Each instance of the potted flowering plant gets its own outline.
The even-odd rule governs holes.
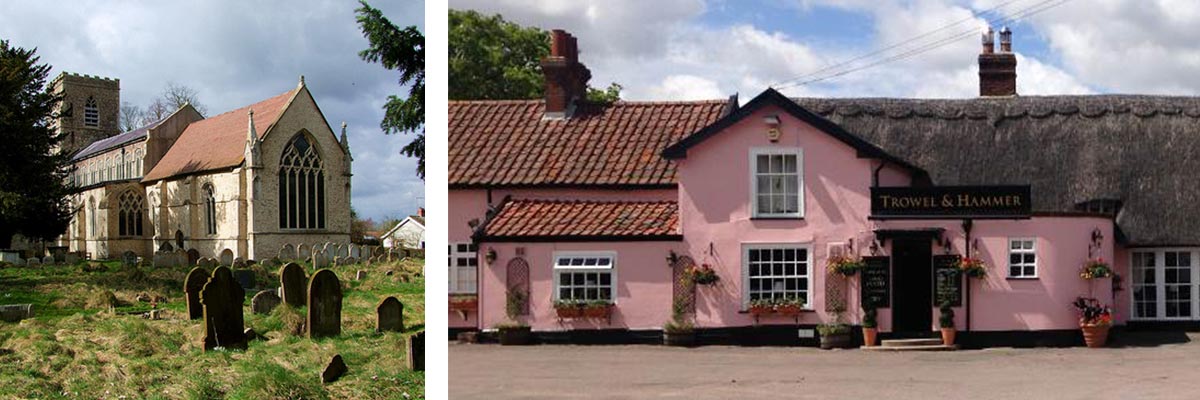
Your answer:
[[[687,269],[688,274],[695,284],[704,285],[712,285],[719,281],[719,277],[713,268],[708,264],[703,264],[699,266],[693,265]]]
[[[954,312],[950,302],[943,302],[939,307],[939,325],[944,346],[953,346],[956,338],[956,330],[954,316]]]
[[[797,297],[788,297],[784,298],[773,300],[774,312],[786,316],[793,317],[800,314],[804,306],[804,299]]]
[[[587,318],[605,318],[609,317],[613,303],[606,300],[593,300],[583,304],[583,316]]]
[[[1109,277],[1113,276],[1113,272],[1110,266],[1101,258],[1086,261],[1080,271],[1081,278],[1086,280]]]
[[[829,259],[828,267],[830,272],[846,276],[851,276],[864,267],[865,263],[859,259],[848,256],[834,256]]]
[[[774,301],[771,299],[763,299],[752,300],[749,305],[749,313],[753,316],[757,317],[763,315],[771,313],[774,311]]]
[[[976,278],[981,278],[987,275],[987,267],[981,259],[976,258],[964,257],[959,263],[959,268],[962,273],[969,277]]]
[[[581,317],[583,314],[582,302],[572,299],[565,299],[563,300],[555,300],[554,307],[558,317],[564,319]]]
[[[875,307],[864,308],[864,315],[862,321],[862,327],[864,339],[864,346],[871,347],[875,346],[875,342],[878,334],[877,323],[877,311]]]
[[[1106,343],[1109,329],[1112,324],[1112,320],[1111,309],[1107,306],[1100,303],[1097,299],[1093,298],[1078,297],[1072,304],[1080,312],[1080,325],[1086,345],[1090,348],[1096,348],[1103,347]]]
[[[841,312],[844,310],[834,310],[834,322],[830,323],[822,323],[817,326],[817,330],[820,336],[819,343],[821,349],[846,348],[850,348],[851,344],[850,326],[841,322]]]

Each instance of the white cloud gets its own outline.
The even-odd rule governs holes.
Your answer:
[[[722,95],[715,81],[692,75],[672,75],[665,78],[661,84],[656,86],[651,87],[648,91],[652,98],[686,100],[698,100],[718,98]]]

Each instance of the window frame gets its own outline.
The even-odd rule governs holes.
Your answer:
[[[808,311],[815,310],[813,302],[815,273],[813,265],[814,256],[813,252],[814,242],[798,242],[796,243],[742,243],[741,256],[742,281],[741,296],[741,310],[745,311],[749,309],[751,293],[750,288],[750,250],[798,249],[804,249],[806,255],[804,260],[806,273],[802,276],[808,281],[805,290],[805,304],[802,309]]]
[[[748,160],[748,171],[750,183],[750,209],[752,218],[773,219],[801,219],[805,218],[804,174],[803,149],[798,147],[755,147],[750,149]],[[760,212],[758,204],[759,194],[757,158],[762,155],[792,155],[796,157],[796,163],[797,213],[770,213]]]
[[[1166,247],[1164,248],[1135,248],[1129,249],[1127,262],[1130,267],[1130,280],[1128,293],[1130,321],[1187,321],[1200,320],[1200,276],[1200,248],[1178,247]],[[1166,317],[1166,286],[1166,253],[1188,253],[1190,261],[1188,277],[1190,281],[1186,286],[1190,287],[1190,306],[1191,315],[1186,316]],[[1155,273],[1153,286],[1155,297],[1154,303],[1155,317],[1142,317],[1137,314],[1136,286],[1152,286],[1148,284],[1141,284],[1133,280],[1134,276],[1133,271],[1135,267],[1133,263],[1135,255],[1145,253],[1154,254],[1154,264],[1151,268]]]
[[[560,274],[565,273],[607,272],[610,276],[609,289],[610,297],[608,301],[612,304],[617,304],[619,296],[618,289],[618,276],[617,272],[618,254],[616,250],[604,250],[596,251],[556,251],[552,253],[551,264],[553,286],[552,301],[560,301]],[[582,266],[578,267],[572,266],[560,267],[558,261],[564,258],[608,258],[610,262],[608,268]]]
[[[479,253],[477,243],[469,242],[452,242],[448,243],[448,293],[452,295],[476,295],[479,291],[478,273],[479,265]],[[474,290],[464,290],[458,287],[459,276],[461,269],[474,268],[475,272],[475,279]],[[460,258],[475,260],[475,267],[459,267],[455,261]],[[468,251],[464,252],[460,252],[455,249],[460,245],[466,245]]]
[[[94,97],[89,96],[85,102],[84,107],[84,126],[86,127],[95,128],[100,126],[99,110],[98,105]]]
[[[205,222],[205,232],[206,236],[215,236],[218,232],[218,224],[219,222],[216,213],[215,186],[211,183],[205,183],[202,187],[202,192],[204,196],[203,202]]]
[[[1038,248],[1038,241],[1036,237],[1009,237],[1007,243],[1007,279],[1039,279],[1040,275]],[[1011,258],[1013,254],[1021,254],[1022,258],[1021,262],[1015,265],[1021,265],[1021,275],[1013,275]],[[1024,254],[1031,254],[1035,257],[1032,264],[1033,270],[1033,275],[1027,275],[1023,272],[1028,265],[1024,261]],[[1031,249],[1013,249],[1013,242],[1032,242]]]

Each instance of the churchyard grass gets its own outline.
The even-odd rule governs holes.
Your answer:
[[[0,398],[20,398],[275,399],[392,399],[423,398],[424,373],[405,369],[405,337],[424,329],[424,280],[421,260],[406,260],[394,264],[352,265],[332,268],[343,285],[342,335],[313,341],[294,332],[304,321],[304,308],[278,307],[268,315],[252,314],[249,305],[255,291],[248,290],[243,306],[246,326],[266,337],[250,342],[248,350],[202,351],[203,322],[188,319],[183,284],[189,268],[125,268],[115,261],[79,265],[27,267],[0,266],[0,304],[32,303],[36,317],[16,323],[0,322],[0,383]],[[375,334],[375,307],[387,296],[396,296],[403,304],[404,332]],[[335,383],[321,384],[320,373],[334,354],[341,354],[350,371]],[[260,286],[278,287],[278,268],[253,268]],[[163,297],[161,321],[142,318],[152,307],[140,299]],[[369,271],[364,281],[354,281],[357,270]],[[311,277],[313,270],[305,264],[306,274]]]

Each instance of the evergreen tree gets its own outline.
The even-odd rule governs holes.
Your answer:
[[[30,50],[10,46],[8,41],[0,41],[0,240],[0,249],[11,247],[12,236],[18,233],[30,238],[50,240],[64,233],[72,216],[68,196],[74,188],[68,180],[70,173],[69,154],[58,154],[57,149],[63,138],[51,126],[60,98],[52,94],[46,84],[46,79],[51,68],[48,64],[38,64],[40,58],[36,56],[36,49]]]
[[[424,129],[425,117],[424,105],[425,79],[424,35],[413,25],[402,29],[392,23],[378,10],[370,6],[364,1],[360,1],[361,7],[356,10],[358,24],[370,44],[369,48],[358,53],[362,59],[369,62],[380,62],[385,68],[400,71],[399,85],[411,84],[407,98],[401,98],[395,95],[389,96],[387,102],[384,106],[385,115],[380,125],[385,134],[408,132],[419,132],[414,139],[400,151],[404,155],[418,158],[417,174],[423,180],[425,176],[425,133]]]

